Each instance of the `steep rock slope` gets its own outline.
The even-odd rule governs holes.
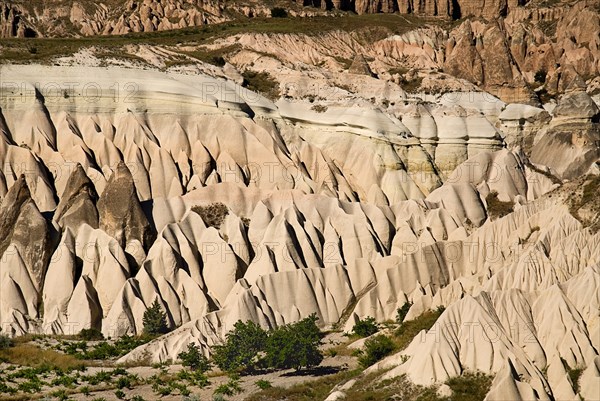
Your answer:
[[[335,325],[349,329],[358,318],[390,319],[407,300],[413,302],[407,320],[441,304],[448,307],[436,328],[445,340],[430,339],[434,332],[382,363],[390,377],[408,372],[414,382],[432,384],[471,368],[497,374],[492,396],[544,399],[574,393],[574,388],[560,379],[561,357],[571,366],[585,366],[581,396],[594,391],[598,353],[597,283],[598,235],[581,223],[583,212],[568,207],[569,187],[559,188],[563,171],[593,172],[598,158],[591,150],[533,162],[522,149],[502,149],[505,124],[531,112],[531,106],[513,104],[510,111],[501,100],[483,92],[453,93],[434,102],[400,103],[395,114],[342,103],[318,113],[306,102],[281,99],[274,103],[235,84],[210,77],[117,68],[1,66],[0,149],[4,164],[1,208],[0,317],[7,333],[72,334],[91,326],[112,337],[141,332],[143,313],[157,299],[173,331],[121,358],[126,363],[150,354],[156,362],[171,359],[193,341],[206,352],[241,318],[272,328],[316,313],[323,328]],[[531,121],[549,129],[532,141],[532,159],[556,125],[576,122],[597,129],[597,110],[583,92],[564,95],[552,116]],[[473,346],[461,327],[472,322],[497,326],[499,342],[480,337]],[[221,201],[228,209],[220,224],[209,224],[195,209]],[[511,210],[498,219],[497,202],[505,202]],[[83,90],[93,75],[95,92]],[[115,85],[126,91],[116,96]],[[506,327],[519,327],[516,334]]]

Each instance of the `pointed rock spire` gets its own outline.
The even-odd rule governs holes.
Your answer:
[[[78,227],[84,223],[89,225],[94,228],[98,228],[99,220],[98,211],[96,207],[96,203],[98,199],[98,195],[92,182],[89,178],[80,164],[77,164],[77,166],[70,176],[55,213],[54,219],[62,227],[71,227],[76,232]]]
[[[156,234],[154,229],[150,224],[142,209],[141,204],[137,195],[133,177],[127,166],[122,162],[120,162],[107,184],[97,204],[99,215],[99,227],[112,237],[116,239],[123,249],[130,241],[135,240],[142,244],[144,251],[148,249],[154,240]]]

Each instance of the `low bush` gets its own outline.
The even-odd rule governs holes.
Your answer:
[[[286,369],[293,368],[297,370],[304,368],[308,368],[319,365],[324,358],[319,348],[321,341],[321,334],[316,322],[318,319],[314,313],[307,318],[295,323],[280,327],[270,333],[267,340],[265,362],[268,367],[279,369]]]
[[[13,340],[9,336],[2,334],[0,334],[0,350],[11,348],[14,344]]]
[[[262,379],[257,381],[256,380],[255,384],[259,389],[264,390],[272,387],[272,386],[271,382],[267,380]]]
[[[379,331],[379,328],[374,318],[372,317],[367,317],[361,320],[359,319],[357,323],[353,326],[352,332],[356,335],[362,337],[367,337],[372,335]]]
[[[215,389],[214,394],[220,394],[230,396],[244,392],[240,385],[240,381],[237,375],[231,375],[228,382],[220,385]]]
[[[225,343],[214,347],[213,349],[212,358],[215,364],[222,370],[228,372],[232,372],[240,370],[252,369],[258,361],[258,354],[265,349],[267,338],[267,333],[259,326],[252,321],[244,322],[239,321],[234,324],[234,329],[226,334]]]
[[[365,368],[372,365],[392,353],[395,348],[394,342],[388,337],[384,335],[378,335],[371,338],[366,341],[362,355],[358,359],[360,365]]]
[[[98,330],[93,328],[89,328],[91,329],[82,329],[78,335],[78,336],[81,340],[88,341],[94,341],[103,340],[104,338],[103,334]]]
[[[202,354],[198,345],[191,343],[189,343],[186,351],[179,353],[178,358],[182,361],[182,365],[188,367],[193,370],[204,373],[210,369],[210,363],[206,357]]]
[[[404,320],[409,311],[413,304],[412,302],[407,302],[403,304],[403,306],[397,309],[396,322],[400,324],[403,323]]]

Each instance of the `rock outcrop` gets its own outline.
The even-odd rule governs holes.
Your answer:
[[[155,239],[155,234],[142,208],[136,192],[133,176],[125,163],[120,161],[108,182],[98,202],[99,228],[115,239],[124,249],[133,244],[139,244],[144,250],[148,249]]]
[[[25,84],[0,95],[0,158],[10,166],[27,165],[32,174],[16,176],[13,167],[3,170],[0,189],[6,188],[0,209],[0,316],[8,333],[74,334],[85,328],[95,328],[112,337],[142,332],[144,311],[156,300],[165,312],[172,332],[134,350],[119,361],[131,362],[151,354],[155,362],[172,359],[192,341],[206,353],[240,320],[251,320],[268,329],[316,314],[321,326],[351,328],[356,321],[370,315],[379,320],[394,319],[397,309],[410,300],[409,320],[439,306],[447,307],[436,327],[372,369],[388,369],[387,378],[405,374],[415,383],[434,384],[473,369],[496,375],[489,397],[548,400],[577,394],[577,388],[562,379],[565,364],[584,369],[579,389],[582,396],[596,390],[600,325],[597,314],[598,303],[600,235],[584,225],[578,211],[570,210],[568,198],[577,182],[563,185],[561,180],[594,171],[598,146],[592,136],[598,129],[598,110],[585,92],[571,91],[563,96],[553,113],[525,104],[508,104],[486,92],[455,92],[426,101],[403,100],[388,109],[340,102],[318,109],[311,102],[283,98],[274,103],[231,82],[201,74],[191,75],[119,68],[17,66],[1,66],[2,79]],[[91,108],[81,95],[51,97],[43,89],[46,82],[59,85],[93,75],[102,92]],[[106,88],[116,83],[137,85],[135,101],[118,103]],[[219,202],[221,215],[203,220],[197,209]],[[464,327],[475,324],[485,327],[474,341]],[[348,74],[357,83],[376,79],[362,74]],[[519,138],[528,129],[532,138]],[[557,149],[549,160],[543,155]],[[578,137],[585,127],[588,137]]]

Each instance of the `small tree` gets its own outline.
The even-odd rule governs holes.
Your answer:
[[[258,360],[259,353],[263,351],[265,347],[267,339],[267,333],[258,325],[251,321],[245,322],[239,321],[235,323],[233,330],[226,334],[226,340],[224,344],[213,347],[212,358],[215,364],[222,370],[228,372],[233,372],[242,369],[252,368]]]
[[[371,335],[376,333],[379,329],[374,318],[372,317],[367,317],[364,319],[360,320],[360,318],[353,328],[353,333],[361,337],[367,337]]]
[[[187,346],[187,351],[183,351],[178,354],[178,358],[182,361],[182,365],[188,367],[193,370],[203,373],[209,370],[211,366],[207,358],[202,354],[198,345],[191,343]]]
[[[166,317],[166,313],[163,312],[159,303],[156,298],[152,305],[144,312],[143,319],[144,329],[144,333],[150,335],[159,335],[168,332],[168,329]]]
[[[400,324],[403,323],[404,320],[409,311],[413,304],[412,302],[407,302],[403,304],[403,306],[397,309],[396,322]]]
[[[311,367],[319,365],[324,358],[319,348],[321,340],[319,327],[315,324],[318,318],[314,314],[296,323],[283,326],[273,331],[269,336],[267,342],[265,361],[267,366],[279,369],[285,369],[292,368],[299,370],[304,367]]]

